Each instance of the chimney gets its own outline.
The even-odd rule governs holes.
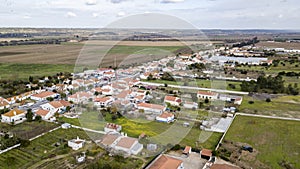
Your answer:
[[[17,114],[15,110],[13,112],[14,116],[18,115]]]

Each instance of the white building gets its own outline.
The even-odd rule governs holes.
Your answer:
[[[165,106],[155,104],[143,103],[138,103],[137,106],[138,109],[141,109],[145,111],[145,113],[149,113],[162,114],[163,112],[166,108]]]
[[[175,116],[174,115],[173,113],[163,112],[165,113],[163,113],[160,115],[156,117],[156,121],[169,123],[174,121]]]
[[[114,100],[113,97],[105,97],[101,98],[95,98],[94,101],[94,105],[97,106],[102,107],[106,107],[113,103]]]
[[[13,109],[6,113],[1,115],[2,119],[2,122],[7,123],[12,123],[21,122],[25,120],[26,120],[25,116],[27,112],[23,110],[15,109]]]
[[[171,105],[175,106],[179,106],[181,102],[181,99],[177,97],[171,96],[165,96],[164,101],[165,103],[169,103]]]
[[[78,135],[76,139],[69,140],[68,142],[68,146],[72,148],[73,150],[77,150],[83,147],[85,142],[85,140],[81,139],[79,139]]]
[[[59,101],[54,101],[41,105],[41,108],[45,110],[49,110],[48,111],[61,113],[61,112],[65,111],[65,110],[67,106],[71,106],[71,104],[67,101],[61,100]]]
[[[50,91],[46,91],[36,94],[32,95],[31,98],[33,100],[40,101],[45,100],[50,97],[54,98],[58,96],[58,94]]]
[[[120,132],[122,130],[122,126],[117,124],[109,123],[108,122],[104,128],[104,130],[106,133],[111,132]]]
[[[213,92],[209,91],[198,91],[197,96],[198,98],[202,99],[206,99],[206,98],[210,100],[214,100],[218,99],[218,93]]]
[[[39,110],[35,112],[35,114],[41,116],[42,120],[47,120],[51,118],[52,116],[53,118],[54,112],[52,112],[48,110],[39,109]]]
[[[131,154],[136,155],[140,152],[142,151],[143,147],[143,145],[138,142],[138,139],[129,137],[122,137],[118,142],[114,148],[115,148],[115,150],[123,151],[127,153],[127,154]]]

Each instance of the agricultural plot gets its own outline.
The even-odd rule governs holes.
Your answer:
[[[71,149],[69,147],[65,147],[66,141],[70,139],[76,138],[77,136],[84,139],[89,139],[85,131],[71,128],[67,130],[59,129],[53,132],[47,134],[37,139],[32,141],[29,146],[17,148],[0,155],[0,168],[9,168],[14,169],[27,168],[36,163],[40,161],[57,155],[68,154]],[[54,143],[60,143],[60,146],[55,146]]]
[[[300,97],[299,95],[297,96],[283,96],[271,99],[271,102],[266,102],[266,100],[264,99],[258,99],[247,96],[245,96],[243,101],[240,107],[239,108],[240,112],[247,113],[256,114],[269,115],[273,116],[274,115],[282,117],[291,117],[300,118]],[[251,103],[252,100],[255,103]]]
[[[221,154],[225,155],[229,160],[234,161],[242,166],[248,166],[254,168],[271,168],[275,169],[286,168],[288,165],[288,168],[300,168],[299,157],[300,159],[300,147],[299,142],[300,132],[299,134],[300,126],[300,122],[298,121],[279,120],[275,119],[270,119],[255,117],[241,116],[237,116],[230,127],[224,139],[224,146],[220,147]],[[235,150],[230,151],[230,148],[228,148],[237,143],[244,145],[248,145],[252,146],[254,150],[253,153],[248,152],[244,151],[238,153],[241,153],[240,160],[237,160],[234,154],[237,154],[241,147]],[[227,149],[222,151],[222,147],[227,147]]]

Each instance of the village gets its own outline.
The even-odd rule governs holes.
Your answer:
[[[249,94],[245,92],[226,90],[226,82],[218,88],[209,88],[193,85],[192,79],[203,79],[213,84],[215,80],[249,81],[257,79],[246,76],[239,77],[231,76],[222,76],[219,72],[224,71],[223,67],[234,67],[238,64],[251,65],[270,65],[273,61],[250,52],[254,57],[246,57],[242,49],[236,48],[230,49],[225,46],[211,51],[202,51],[198,53],[172,56],[134,67],[116,69],[110,68],[100,68],[96,70],[86,70],[72,74],[72,78],[65,79],[61,84],[45,87],[8,98],[0,98],[0,109],[6,112],[1,115],[1,122],[13,125],[17,125],[27,120],[43,120],[50,123],[58,123],[59,117],[81,120],[81,116],[89,113],[87,107],[92,107],[93,111],[112,114],[113,120],[121,116],[125,117],[129,120],[140,119],[150,122],[154,121],[171,125],[178,125],[182,128],[193,127],[194,123],[199,121],[197,111],[202,110],[209,111],[207,117],[202,117],[198,130],[223,133],[229,128],[234,116],[243,100],[243,95]],[[139,142],[148,136],[147,131],[140,133],[139,138],[131,137],[124,132],[123,126],[107,121],[102,117],[99,123],[102,127],[102,131],[95,130],[98,126],[92,129],[85,126],[86,121],[81,122],[83,128],[100,133],[101,137],[93,141],[112,154],[121,154],[127,156],[146,156],[151,152],[158,152],[165,148],[162,143],[149,139],[147,144]],[[215,156],[215,150],[203,148],[197,152],[192,152],[194,145],[186,145],[181,154],[161,154],[145,168],[163,168],[169,166],[173,168],[190,168],[194,165],[206,168],[217,168],[221,165],[228,165],[232,167],[232,164],[218,163]],[[86,140],[77,137],[68,141],[68,146],[75,150],[82,148]],[[67,123],[63,123],[61,127],[66,129],[78,126]],[[46,77],[38,82],[45,83],[50,80]],[[84,155],[77,162],[84,162]],[[152,81],[154,80],[164,80],[163,83]],[[89,119],[100,117],[90,115]],[[210,53],[214,53],[214,57],[209,57]],[[228,56],[221,56],[221,54],[228,54]],[[243,56],[238,56],[241,51]],[[28,88],[33,87],[29,83]],[[196,163],[190,162],[196,159]]]

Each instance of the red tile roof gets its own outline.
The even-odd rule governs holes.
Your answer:
[[[9,117],[12,117],[18,115],[23,114],[26,112],[24,110],[14,109],[12,110],[11,110],[8,112],[2,115]]]
[[[140,103],[139,102],[138,107],[150,108],[159,110],[163,110],[166,108],[164,106],[155,104],[144,103]]]
[[[46,91],[33,95],[34,97],[45,98],[49,97],[55,94],[54,92],[49,91]]]
[[[239,167],[237,167],[225,164],[213,164],[210,169],[239,169]]]
[[[202,95],[215,96],[217,95],[217,93],[209,91],[198,91],[198,94]]]
[[[201,151],[201,155],[210,157],[211,155],[212,157],[212,150],[206,149],[202,149]]]
[[[117,146],[129,149],[129,147],[130,149],[133,145],[137,140],[137,139],[129,137],[124,137],[122,138],[121,138],[119,142],[118,142],[116,146]]]
[[[162,155],[157,159],[150,165],[149,169],[177,169],[182,163],[182,161],[178,159],[164,155]]]
[[[35,114],[42,116],[46,116],[49,112],[48,110],[39,109]]]

